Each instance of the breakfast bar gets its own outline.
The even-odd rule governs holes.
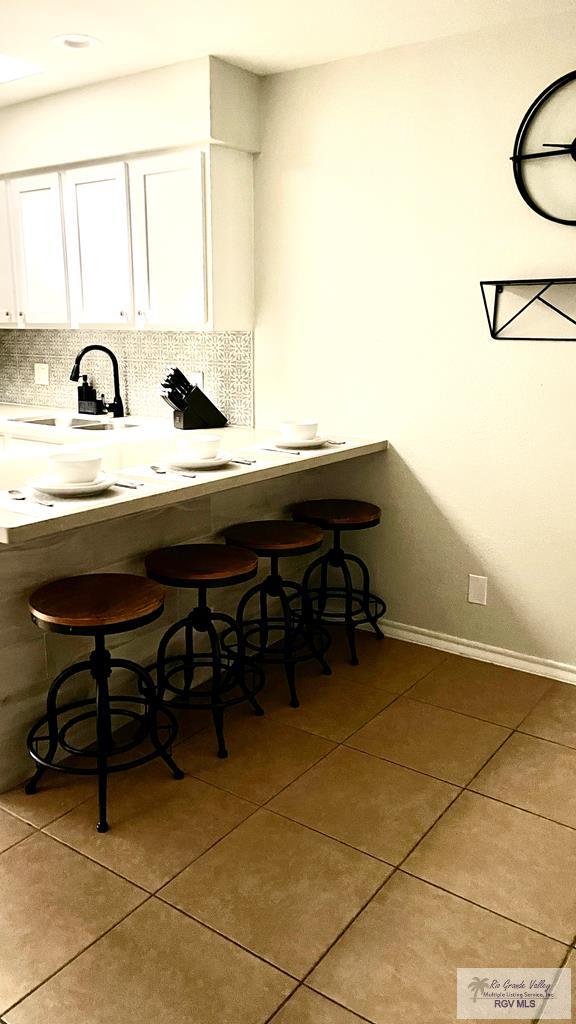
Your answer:
[[[37,586],[58,578],[93,572],[144,573],[144,557],[150,550],[163,545],[222,539],[222,531],[235,521],[280,518],[294,502],[332,495],[354,497],[377,496],[387,442],[383,439],[353,439],[330,435],[330,443],[314,450],[276,451],[274,431],[229,427],[219,430],[223,450],[239,462],[187,476],[167,467],[182,435],[166,420],[126,420],[121,428],[73,433],[59,411],[56,424],[22,423],[25,413],[28,420],[50,419],[50,410],[17,408],[17,421],[11,408],[0,409],[2,437],[22,443],[12,452],[8,442],[0,466],[0,576],[2,591],[0,615],[3,636],[0,699],[3,709],[0,731],[0,791],[23,778],[30,769],[24,740],[32,721],[41,713],[49,680],[76,658],[84,657],[90,648],[86,637],[65,638],[55,633],[40,634],[29,618],[28,597]],[[47,455],[56,451],[70,454],[98,452],[105,472],[114,480],[109,490],[86,498],[49,498],[50,505],[35,504],[40,495],[29,485],[46,475]],[[151,660],[167,623],[183,615],[186,595],[175,587],[167,594],[165,616],[129,639],[118,637],[110,641],[115,653],[146,663]],[[225,609],[232,611],[244,588],[235,586],[225,592]],[[10,490],[24,495],[20,500],[10,497]]]

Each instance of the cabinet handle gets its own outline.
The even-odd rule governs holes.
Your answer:
[[[10,317],[10,313],[9,311],[5,311],[5,315],[6,317]]]
[[[127,315],[126,311],[120,311],[120,316],[124,318],[128,316]]]

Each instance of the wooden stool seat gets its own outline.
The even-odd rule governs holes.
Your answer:
[[[287,520],[269,520],[235,524],[223,531],[227,543],[244,548],[270,560],[270,571],[268,576],[246,591],[240,600],[237,611],[237,641],[252,663],[264,667],[268,665],[282,665],[286,675],[292,707],[299,707],[295,681],[295,665],[315,659],[327,676],[331,671],[324,655],[330,644],[330,636],[327,630],[312,623],[312,611],[299,582],[284,578],[279,569],[280,557],[299,555],[314,551],[322,545],[324,533],[315,525]],[[233,643],[224,636],[223,644],[230,650],[234,650]],[[251,607],[260,611],[256,616],[249,611]]]
[[[166,585],[184,588],[202,586],[213,587],[231,585],[253,578],[256,574],[258,565],[257,558],[253,553],[243,549],[220,544],[188,544],[157,549],[145,557],[146,571],[151,578]]]
[[[257,574],[258,560],[254,552],[238,547],[212,543],[174,546],[158,549],[148,554],[145,559],[147,574],[155,580],[169,586],[198,589],[196,604],[183,618],[171,624],[160,641],[155,665],[158,700],[171,709],[210,710],[213,717],[220,759],[228,756],[224,735],[224,713],[227,708],[248,701],[257,716],[264,713],[255,697],[264,684],[264,673],[245,658],[235,618],[208,605],[208,589],[234,585],[253,578]],[[222,634],[235,638],[237,651],[233,655],[223,647]],[[169,654],[170,644],[179,633],[183,641],[179,653]],[[198,686],[198,671],[204,676],[208,670],[210,679]]]
[[[29,600],[29,608],[33,619],[40,628],[49,631],[77,632],[87,634],[94,632],[118,632],[137,627],[159,616],[163,612],[164,592],[160,586],[144,577],[120,573],[100,573],[70,577],[45,584],[33,593]]]
[[[360,529],[378,525],[381,517],[381,510],[377,505],[362,501],[342,499],[328,499],[301,502],[293,507],[292,512],[293,516],[296,521],[314,524],[326,529]]]
[[[30,596],[29,608],[33,621],[44,631],[93,637],[93,648],[89,656],[63,669],[52,682],[47,692],[46,713],[31,727],[27,740],[28,750],[37,768],[25,786],[26,794],[33,794],[46,769],[84,776],[98,776],[98,832],[107,832],[108,775],[143,765],[160,757],[178,779],[184,777],[171,755],[171,747],[177,733],[177,722],[169,708],[159,708],[153,680],[148,669],[126,657],[114,657],[107,647],[107,635],[130,631],[156,620],[164,610],[164,591],[157,583],[137,575],[118,573],[99,573],[65,578],[43,585]],[[69,680],[87,673],[93,678],[92,694],[64,702],[61,695]],[[138,692],[119,693],[116,685],[110,687],[110,679],[118,669],[135,677]],[[114,734],[115,726],[130,727],[128,735],[120,729]]]
[[[234,525],[224,531],[226,542],[247,549],[263,557],[275,557],[301,554],[315,550],[322,545],[323,535],[320,529],[314,525],[286,520],[273,520],[271,521],[258,521]]]

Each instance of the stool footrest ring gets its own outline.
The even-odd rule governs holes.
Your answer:
[[[316,622],[307,625],[300,621],[296,623],[290,633],[290,642],[287,647],[285,632],[285,620],[281,617],[269,616],[266,621],[266,627],[269,633],[279,633],[278,639],[263,648],[258,640],[262,632],[262,621],[257,618],[245,619],[243,623],[244,644],[251,658],[258,664],[284,664],[289,650],[292,663],[301,663],[315,659],[326,653],[332,641],[328,630]],[[234,651],[233,642],[225,632],[222,637],[222,643],[225,651]]]
[[[346,598],[346,588],[334,586],[323,589],[319,587],[309,589],[308,593],[311,603],[315,622],[345,623],[347,619],[345,607],[341,608],[318,608],[325,598],[326,602],[335,601],[341,601],[345,606]],[[370,593],[366,596],[362,590],[354,588],[350,593],[352,601],[352,619],[356,625],[372,624],[386,613],[386,603],[377,595]]]
[[[173,695],[170,699],[162,698],[161,706],[176,709],[210,710],[235,706],[248,700],[247,694],[254,698],[263,688],[265,683],[264,673],[251,659],[245,658],[243,671],[244,689],[242,690],[238,681],[238,663],[233,653],[223,649],[222,654],[223,669],[216,696],[213,687],[213,679],[209,678],[189,688],[177,686],[169,681],[175,676],[189,671],[193,673],[202,668],[214,668],[210,653],[189,655],[183,654],[172,655],[164,658],[164,691]],[[149,670],[154,671],[157,665],[152,665]],[[235,696],[228,695],[240,689]]]
[[[47,714],[38,720],[30,731],[27,740],[28,751],[37,765],[65,773],[94,776],[99,774],[98,766],[85,767],[70,764],[65,760],[55,761],[54,757],[63,751],[75,757],[97,760],[98,754],[87,747],[77,747],[67,740],[68,732],[79,724],[96,718],[96,698],[87,698],[59,706],[57,713],[58,719],[70,712],[78,710],[79,714],[73,715],[58,726],[58,747],[51,759],[41,755],[38,749],[40,743],[49,743],[49,736],[42,732],[50,725]],[[146,728],[144,734],[140,729],[134,738],[121,744],[113,743],[107,753],[108,759],[138,748],[149,734],[148,720],[150,708],[145,698],[133,695],[115,695],[109,697],[111,717],[119,716],[143,723]],[[170,710],[160,706],[157,710],[158,717],[157,732],[167,734],[161,745],[164,751],[169,752],[177,732],[177,723]],[[106,772],[111,774],[142,765],[160,756],[160,752],[154,749],[133,759],[117,762],[109,759]],[[126,707],[114,707],[116,703],[138,705],[145,709],[143,714]]]

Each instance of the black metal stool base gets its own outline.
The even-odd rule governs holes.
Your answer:
[[[89,660],[78,663],[60,673],[50,687],[47,700],[47,713],[33,725],[27,739],[27,748],[38,768],[25,785],[26,794],[34,794],[41,777],[48,768],[62,773],[98,777],[99,815],[96,830],[105,833],[109,827],[107,817],[107,780],[109,775],[140,766],[161,757],[178,780],[185,775],[171,758],[171,747],[177,732],[177,721],[168,709],[158,707],[153,682],[148,672],[138,664],[126,659],[112,658],[104,645],[104,637],[96,634],[94,651]],[[63,684],[77,673],[89,671],[96,682],[96,696],[58,705],[58,695]],[[140,695],[109,695],[108,679],[114,667],[130,671],[137,677]],[[92,720],[96,726],[96,742],[88,747],[77,746],[71,737],[73,729]],[[122,719],[134,723],[136,727],[133,737],[114,740],[113,723]],[[133,758],[125,759],[121,756],[139,748],[145,739],[150,741],[152,749]],[[96,762],[88,767],[65,760],[63,754]]]
[[[356,666],[359,662],[357,653],[355,631],[358,626],[370,625],[379,639],[383,639],[383,634],[377,622],[386,612],[386,605],[383,599],[371,592],[368,569],[362,559],[343,550],[340,543],[340,531],[335,529],[333,546],[328,552],[314,560],[306,570],[303,580],[303,586],[311,605],[314,621],[318,623],[333,624],[343,624],[346,630],[351,664]],[[328,573],[330,568],[340,570],[343,580],[343,586],[328,585]],[[359,570],[362,582],[362,587],[354,587],[351,566],[353,571]],[[311,586],[312,576],[319,571],[320,581],[318,586]]]
[[[235,620],[229,615],[212,611],[207,605],[206,587],[199,586],[199,604],[188,616],[172,625],[161,640],[155,665],[157,682],[157,696],[163,708],[211,711],[217,740],[217,756],[225,759],[228,755],[224,734],[224,713],[227,708],[248,702],[256,715],[264,715],[264,710],[255,698],[264,686],[264,673],[252,658],[247,657],[242,639],[238,634]],[[185,633],[185,653],[169,656],[167,652],[169,643],[183,629]],[[204,652],[194,650],[196,633],[207,635],[210,651]],[[195,685],[195,679],[201,669],[210,669],[211,678]],[[236,637],[234,647],[228,650],[221,644],[224,634]],[[180,686],[174,683],[174,676],[181,676],[182,680]],[[217,629],[218,625],[225,627],[220,635]]]
[[[325,675],[331,675],[331,669],[324,657],[331,643],[330,633],[322,625],[314,622],[312,608],[301,585],[293,581],[284,579],[278,574],[278,556],[271,556],[271,575],[245,593],[240,602],[237,615],[238,627],[236,634],[242,637],[247,656],[258,665],[278,664],[284,667],[290,695],[290,705],[295,708],[299,707],[295,676],[295,665],[316,659]],[[261,616],[246,618],[245,614],[249,603],[258,598]],[[269,613],[270,598],[279,601],[281,611],[279,615]],[[233,640],[227,631],[221,640],[226,650],[233,650]],[[296,601],[300,607],[295,610],[292,606]]]

